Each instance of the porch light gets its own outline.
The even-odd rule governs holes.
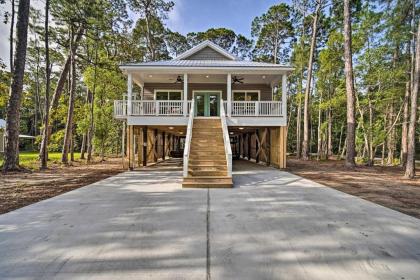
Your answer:
[[[150,74],[150,75],[147,76],[150,78],[152,78],[154,76]]]
[[[243,130],[245,128],[241,127],[240,126],[239,130]]]
[[[170,130],[173,130],[175,128],[173,127],[169,127]]]
[[[181,134],[183,134],[183,132],[178,132]]]
[[[232,135],[235,133],[233,132],[228,133]]]
[[[204,76],[207,78],[209,78],[209,75]]]
[[[264,75],[263,74],[262,79],[266,79],[266,76]]]

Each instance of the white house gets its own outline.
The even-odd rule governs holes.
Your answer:
[[[114,104],[114,114],[116,118],[126,120],[128,127],[127,141],[129,169],[135,168],[136,164],[144,166],[159,159],[164,160],[183,145],[183,187],[232,187],[232,156],[261,161],[282,168],[286,168],[287,82],[287,76],[293,69],[289,66],[259,62],[243,61],[210,41],[205,41],[172,60],[164,61],[124,64],[119,67],[127,75],[128,89],[126,100],[116,100]]]

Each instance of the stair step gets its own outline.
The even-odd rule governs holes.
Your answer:
[[[199,150],[191,149],[190,151],[190,155],[205,156],[209,157],[210,158],[217,155],[224,156],[226,156],[225,151],[215,150]]]
[[[227,165],[193,165],[189,164],[189,166],[188,166],[190,171],[226,171],[227,169]]]
[[[219,176],[227,176],[227,172],[226,170],[224,171],[219,170],[213,171],[197,170],[195,171],[188,171],[188,175],[189,175],[195,178],[197,177],[204,176],[212,177]]]
[[[189,166],[217,166],[222,165],[226,166],[226,160],[224,159],[219,160],[201,159],[197,159],[191,160],[190,158],[189,162]]]
[[[224,176],[216,177],[201,176],[199,177],[187,177],[183,179],[182,187],[185,188],[232,188],[233,186],[233,182],[231,177]]]

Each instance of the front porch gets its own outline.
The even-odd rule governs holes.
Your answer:
[[[250,126],[260,125],[275,126],[286,126],[286,118],[287,78],[286,74],[270,74],[266,73],[248,74],[229,73],[225,74],[208,74],[212,71],[197,70],[182,74],[175,73],[171,74],[160,74],[156,72],[142,70],[142,71],[127,72],[128,78],[128,91],[123,100],[114,100],[114,116],[119,119],[127,119],[128,125],[187,125],[191,107],[194,106],[194,117],[220,117],[220,106],[223,105],[227,120],[227,126],[239,125]]]

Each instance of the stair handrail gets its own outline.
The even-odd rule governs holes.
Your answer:
[[[224,146],[225,150],[227,165],[228,176],[232,178],[232,152],[231,147],[229,134],[226,120],[226,116],[223,103],[223,99],[221,99],[220,104],[220,109],[221,121],[223,133]]]
[[[192,100],[189,115],[187,130],[183,157],[183,177],[188,177],[188,166],[190,150],[191,143],[192,137],[192,133],[194,114],[194,100]]]

